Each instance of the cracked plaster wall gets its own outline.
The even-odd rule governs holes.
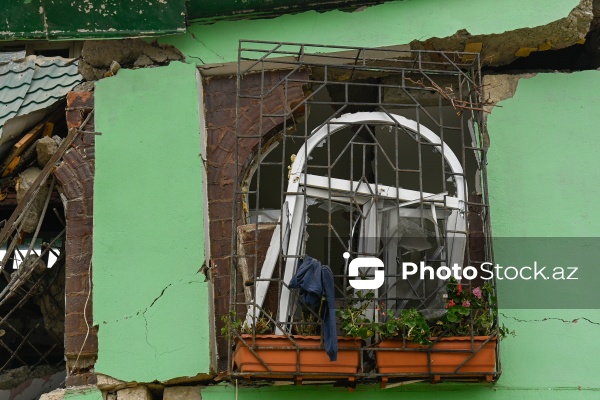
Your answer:
[[[463,51],[466,43],[483,42],[482,55],[486,63],[496,65],[507,63],[515,59],[515,53],[522,48],[536,49],[561,48],[574,44],[585,37],[593,17],[591,0],[546,0],[542,2],[525,2],[517,0],[483,0],[475,2],[468,0],[457,0],[450,2],[443,0],[404,0],[367,7],[352,13],[337,11],[322,12],[312,11],[268,19],[225,21],[209,24],[195,23],[188,27],[186,34],[161,37],[158,42],[172,44],[185,54],[189,62],[208,65],[207,70],[211,67],[237,61],[238,43],[239,39],[307,43],[318,43],[357,47],[376,47],[408,45],[415,49],[457,50]],[[235,70],[220,69],[218,73]]]
[[[203,274],[198,272],[204,261],[203,203],[197,86],[195,66],[175,62],[166,67],[138,70],[121,70],[117,76],[101,80],[96,85],[96,129],[103,134],[96,139],[96,166],[95,185],[93,277],[94,322],[98,325],[99,355],[95,371],[121,380],[142,382],[167,381],[173,378],[203,376],[209,373],[208,287]]]
[[[600,188],[595,184],[600,178],[597,150],[597,127],[600,122],[596,112],[600,104],[596,94],[600,88],[600,71],[584,71],[567,74],[538,74],[520,78],[500,76],[486,78],[486,91],[491,99],[500,100],[487,119],[490,142],[488,157],[488,173],[495,260],[519,259],[532,261],[544,256],[532,246],[515,251],[515,246],[507,246],[511,238],[532,243],[530,238],[560,238],[570,244],[563,255],[554,256],[555,265],[579,259],[586,243],[598,235],[600,209],[590,206],[590,200],[600,195]],[[563,398],[594,398],[600,390],[596,373],[600,346],[596,340],[600,329],[600,309],[571,309],[572,300],[562,297],[563,309],[554,306],[547,309],[503,309],[501,319],[518,334],[502,342],[503,374],[499,384],[547,391],[560,390]],[[499,281],[499,300],[523,296],[522,304],[539,296],[534,290],[525,291],[506,281]],[[580,265],[581,274],[589,273],[590,265]],[[550,291],[546,296],[560,296],[557,291]],[[585,296],[589,294],[573,292],[572,296]]]

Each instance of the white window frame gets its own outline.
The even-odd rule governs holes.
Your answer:
[[[437,227],[437,219],[444,216],[436,213],[436,205],[442,206],[451,212],[446,216],[446,223],[449,263],[462,265],[466,242],[466,223],[465,202],[467,187],[463,175],[463,168],[457,157],[447,144],[441,141],[440,137],[423,125],[399,115],[382,112],[361,112],[345,114],[314,130],[306,142],[299,150],[291,167],[286,197],[282,206],[282,211],[279,223],[275,229],[260,274],[260,278],[256,283],[256,300],[249,308],[245,322],[252,325],[264,303],[268,288],[281,251],[287,256],[299,255],[302,250],[302,238],[305,221],[305,197],[349,202],[353,200],[360,204],[366,204],[376,192],[378,199],[400,200],[399,208],[400,216],[412,216],[421,210],[400,208],[410,205],[423,202],[431,205],[431,211],[427,210],[426,218],[432,219]],[[371,123],[382,124],[412,132],[430,143],[444,158],[452,173],[452,179],[456,188],[456,198],[444,193],[435,194],[366,183],[307,174],[304,173],[307,159],[315,148],[320,146],[332,134],[350,125]],[[288,286],[296,270],[298,262],[298,257],[286,257],[283,278],[283,285],[279,302],[277,321],[285,323],[289,315],[290,293]],[[350,192],[355,194],[354,198],[332,195],[331,191]],[[283,333],[278,326],[276,334]],[[284,232],[282,241],[280,233]]]

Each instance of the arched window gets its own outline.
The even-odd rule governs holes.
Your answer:
[[[353,256],[374,256],[382,258],[386,265],[386,284],[375,294],[389,307],[405,307],[408,303],[434,316],[440,316],[444,309],[444,284],[438,279],[433,279],[426,288],[426,280],[401,278],[401,262],[414,259],[414,253],[428,252],[431,264],[462,265],[466,239],[465,200],[467,189],[461,164],[450,147],[428,128],[402,116],[380,112],[364,112],[344,115],[333,119],[312,132],[305,144],[298,151],[291,166],[285,200],[283,204],[280,223],[273,234],[256,289],[256,306],[262,307],[272,275],[281,252],[285,261],[283,283],[278,310],[278,321],[282,323],[293,319],[288,286],[300,260],[311,253],[306,225],[310,220],[312,208],[320,207],[327,212],[321,223],[327,225],[329,240],[339,240],[344,251]],[[443,165],[432,162],[419,168],[420,173],[432,175],[440,171],[442,181],[449,177],[453,186],[437,193],[426,192],[422,188],[408,189],[401,178],[401,159],[406,151],[384,144],[404,142],[401,137],[405,135],[417,143],[426,143],[443,158]],[[336,163],[346,158],[353,164],[355,153],[373,158],[368,162],[362,157],[358,169],[349,164],[346,180],[332,176]],[[327,159],[335,161],[321,174],[308,173],[322,160],[311,155],[317,147],[326,147]],[[346,134],[345,146],[341,147],[326,145],[332,134]],[[334,211],[344,209],[348,217],[347,223],[335,224]],[[343,276],[347,274],[347,265],[339,252],[336,262],[344,265],[343,271],[334,271]],[[384,184],[383,174],[400,184],[396,187]],[[256,317],[252,307],[249,313],[249,321]],[[284,242],[279,241],[283,232]],[[364,140],[356,140],[362,134]]]
[[[464,268],[491,261],[485,167],[486,136],[477,57],[446,53],[368,49],[342,49],[335,57],[322,54],[311,46],[299,45],[295,56],[288,45],[261,52],[260,47],[272,44],[252,42],[240,61],[238,79],[238,111],[255,105],[259,118],[251,123],[239,117],[236,141],[237,154],[247,155],[252,147],[253,160],[238,159],[236,164],[243,167],[236,192],[234,220],[239,222],[233,247],[230,315],[236,320],[235,354],[229,357],[240,376],[303,375],[302,357],[285,367],[270,365],[260,348],[281,348],[277,342],[257,344],[257,334],[268,333],[284,338],[284,347],[300,352],[299,338],[314,335],[322,337],[311,345],[327,350],[332,337],[342,333],[343,320],[335,318],[335,310],[347,310],[368,297],[371,305],[358,307],[359,317],[378,327],[408,312],[418,313],[424,324],[434,328],[449,315],[447,308],[459,282],[467,291],[483,285],[480,280],[460,277]],[[464,350],[465,361],[443,373],[458,376],[466,364],[472,377],[494,379],[500,372],[496,359],[497,315],[492,305],[486,309],[489,329],[482,343]],[[361,348],[363,364],[355,369],[350,378],[380,376],[384,383],[390,376],[439,376],[430,363],[434,345],[425,350],[422,369],[391,374],[378,365],[374,371],[365,361],[382,351],[380,345],[383,333],[370,333]],[[493,354],[492,365],[481,370],[471,368],[469,361],[483,347]],[[352,262],[367,257],[381,260],[378,268],[354,268]],[[249,349],[256,369],[239,365],[244,346]],[[357,281],[376,281],[381,274],[376,269],[383,270],[383,279],[367,289],[355,286]],[[324,378],[327,366],[322,370],[308,368],[311,377]],[[477,328],[459,332],[475,343]],[[285,65],[291,69],[268,75],[267,69]],[[458,271],[458,283],[439,271]],[[409,351],[406,342],[392,345],[398,351]],[[395,335],[409,342],[412,336],[405,330]],[[294,102],[286,98],[291,87],[296,89]],[[297,102],[298,86],[304,87],[304,98]],[[443,328],[438,336],[457,336]],[[305,281],[310,267],[315,283]],[[274,97],[281,101],[276,107]]]

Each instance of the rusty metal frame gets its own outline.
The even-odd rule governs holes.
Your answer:
[[[258,140],[257,151],[250,172],[256,178],[249,178],[243,170],[235,169],[233,218],[234,226],[247,219],[249,209],[259,212],[261,191],[279,190],[282,205],[287,195],[306,197],[307,190],[286,191],[287,179],[282,178],[279,189],[271,182],[261,184],[261,168],[280,168],[282,177],[287,177],[290,160],[286,159],[290,146],[299,146],[310,139],[311,131],[321,128],[334,132],[337,118],[353,109],[364,107],[366,111],[376,110],[391,115],[394,108],[413,108],[418,128],[424,119],[436,124],[436,134],[444,144],[453,134],[460,142],[460,149],[456,154],[465,170],[459,174],[448,172],[443,162],[439,174],[449,178],[464,177],[462,188],[465,194],[465,220],[473,208],[480,210],[484,239],[483,260],[473,259],[466,253],[465,266],[493,261],[487,188],[485,103],[482,96],[480,61],[478,53],[358,48],[313,44],[255,41],[240,41],[237,73],[236,136],[235,161],[238,166],[248,165],[248,160],[239,159],[240,149],[245,146],[244,140]],[[299,357],[300,351],[288,322],[268,314],[262,304],[256,303],[258,285],[277,285],[278,297],[287,289],[283,278],[261,276],[261,267],[258,263],[258,249],[259,227],[264,223],[257,220],[254,232],[255,254],[239,255],[237,245],[237,229],[233,230],[230,296],[230,314],[243,319],[247,313],[251,334],[249,338],[230,325],[230,342],[228,358],[230,378],[263,379],[292,379],[297,381],[323,378],[322,374],[301,372],[300,364],[293,373],[275,373],[258,354],[260,350],[277,349],[294,350]],[[440,351],[431,347],[424,349],[428,356],[429,374],[382,374],[366,366],[374,351],[416,351],[405,346],[395,349],[377,349],[365,344],[360,351],[361,366],[356,374],[326,374],[334,380],[347,380],[351,386],[356,380],[409,380],[417,378],[434,381],[441,379],[460,380],[497,380],[501,373],[499,344],[496,345],[496,367],[494,372],[466,373],[460,370],[484,345],[477,347],[471,337],[471,350],[442,351],[465,353],[467,358],[451,374],[436,374],[431,371],[431,356]],[[266,347],[257,346],[255,324],[259,314],[268,321],[286,338],[286,345]],[[232,350],[236,344],[246,346],[265,368],[267,372],[238,372],[233,367]],[[426,150],[434,150],[436,145],[414,136],[418,149],[419,169],[399,169],[396,164],[397,172],[417,174],[421,197],[415,212],[425,214],[430,202],[424,197],[422,157]],[[278,152],[282,155],[275,161],[267,159],[272,143],[264,139],[263,122],[269,119],[281,120]],[[240,298],[240,271],[237,266],[241,256],[254,272],[253,297],[250,301]],[[253,134],[240,131],[241,106],[250,102],[260,109],[260,118],[255,122],[258,132]],[[296,115],[300,110],[323,106],[333,107],[335,111],[317,126],[308,128],[308,117],[298,122]],[[302,102],[288,105],[287,90],[289,82],[312,87]],[[283,90],[284,112],[274,114],[265,102],[276,89]],[[341,88],[343,101],[319,101],[316,96],[334,86]],[[249,93],[244,86],[244,78],[254,73],[261,81],[261,93]],[[349,95],[350,90],[376,90],[377,101],[368,101]],[[272,239],[284,244],[289,233],[279,220],[276,224]],[[386,101],[382,92],[387,90],[397,90],[404,96],[405,102]],[[278,277],[284,277],[285,259],[302,257],[278,252]],[[280,81],[274,83],[266,79],[269,70],[286,70]],[[457,115],[454,125],[444,120],[443,107],[454,109]],[[476,233],[469,223],[466,229],[454,233],[466,235],[466,247],[469,248],[470,235]],[[365,77],[384,77],[395,77],[395,83],[366,81]],[[468,196],[466,180],[475,181],[473,187],[480,193],[479,197]],[[309,79],[302,80],[294,74],[303,70],[310,71]],[[332,228],[330,215],[329,222],[302,224]],[[420,100],[428,95],[436,101],[431,105],[426,105]],[[334,194],[329,190],[329,208],[339,193]],[[327,176],[332,178],[332,166],[324,166]],[[292,164],[290,173],[310,174],[307,170],[295,171]],[[483,345],[498,337],[492,333]],[[447,206],[437,210],[442,213],[451,211]],[[292,212],[283,206],[280,215]],[[324,145],[330,155],[330,140]],[[444,86],[448,80],[455,83],[450,87]],[[337,238],[328,238],[327,247]],[[437,149],[443,160],[444,150]],[[444,183],[442,192],[449,193]],[[255,179],[255,186],[250,186],[251,179]],[[305,322],[294,323],[302,327]],[[255,198],[252,205],[248,198]],[[304,201],[304,213],[308,207]],[[306,160],[309,154],[302,154]],[[347,203],[357,203],[351,199]]]

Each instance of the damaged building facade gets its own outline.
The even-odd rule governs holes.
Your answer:
[[[0,30],[0,257],[0,399],[124,400],[335,397],[478,398],[596,398],[600,389],[596,376],[600,301],[594,289],[599,281],[585,261],[596,260],[599,212],[591,201],[597,192],[597,107],[600,102],[600,4],[591,0],[546,0],[532,4],[514,1],[317,1],[133,1],[129,4],[93,0],[80,4],[36,0],[10,7]],[[553,269],[536,283],[508,270],[490,282],[481,278],[486,263],[534,267],[534,263],[578,268],[575,281],[553,276]],[[469,266],[480,276],[456,282],[438,274],[426,280],[405,271],[422,261],[438,272],[445,265]],[[383,262],[381,269],[354,268],[352,261],[375,256]]]

